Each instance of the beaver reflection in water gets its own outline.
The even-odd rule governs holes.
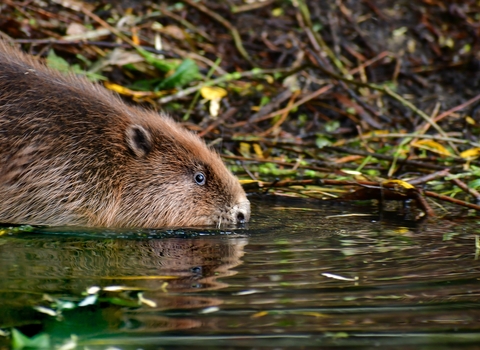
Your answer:
[[[62,74],[50,69],[5,43],[0,43],[0,222],[16,224],[127,227],[145,227],[154,228],[171,226],[229,225],[248,222],[250,214],[250,204],[239,182],[227,169],[217,154],[208,148],[200,138],[180,126],[167,116],[127,105],[111,92],[80,77]]]

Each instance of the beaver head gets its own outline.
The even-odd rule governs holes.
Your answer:
[[[238,181],[226,168],[219,156],[211,150],[195,135],[181,128],[167,116],[159,117],[148,112],[135,109],[134,114],[138,123],[125,126],[125,142],[127,149],[120,147],[124,160],[128,167],[117,173],[122,188],[120,204],[114,218],[105,218],[106,223],[110,220],[117,221],[120,217],[126,223],[142,226],[154,227],[161,226],[187,226],[232,224],[248,222],[250,214],[250,205]]]

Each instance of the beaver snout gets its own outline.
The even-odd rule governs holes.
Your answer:
[[[235,224],[244,224],[248,222],[250,218],[250,202],[246,199],[243,200],[239,202],[239,204],[234,206],[231,212],[231,215]]]

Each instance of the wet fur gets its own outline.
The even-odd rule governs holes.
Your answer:
[[[124,227],[153,227],[234,224],[243,216],[248,221],[250,208],[244,192],[237,180],[226,168],[217,154],[209,149],[197,136],[184,129],[167,116],[127,105],[106,89],[73,75],[65,75],[47,68],[36,60],[0,41],[0,223],[99,226]],[[207,176],[206,184],[202,186],[195,183],[194,176],[199,170]]]

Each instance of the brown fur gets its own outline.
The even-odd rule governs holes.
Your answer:
[[[167,116],[129,106],[107,90],[74,75],[67,76],[52,70],[28,56],[0,41],[0,222],[21,224],[138,227],[191,226],[232,224],[249,221],[250,205],[238,181],[226,168],[217,154],[209,149],[197,136],[184,129]],[[199,171],[207,177],[204,185],[197,184],[193,178]]]

